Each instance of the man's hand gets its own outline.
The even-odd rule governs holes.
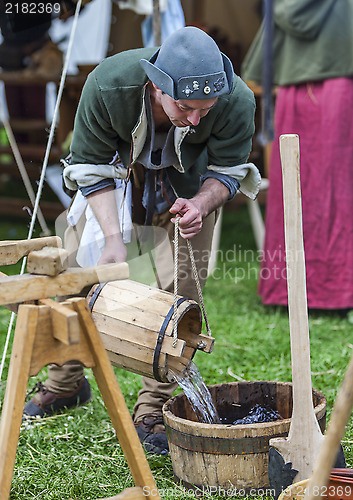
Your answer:
[[[179,223],[180,234],[183,238],[187,239],[191,238],[200,232],[202,227],[202,216],[200,210],[195,203],[191,200],[186,199],[182,198],[178,198],[170,209],[169,211],[173,214],[179,214],[180,218]],[[176,217],[170,220],[175,224]]]
[[[105,238],[105,247],[99,260],[98,265],[104,264],[121,262],[125,262],[127,257],[127,250],[125,245],[122,240],[120,232],[116,237],[114,235]]]
[[[179,214],[181,218],[179,222],[180,233],[183,238],[188,239],[197,235],[202,230],[202,220],[213,211],[223,205],[229,196],[229,191],[227,187],[216,179],[207,178],[196,195],[190,199],[178,198],[169,210],[173,214]],[[170,221],[175,223],[175,217]]]

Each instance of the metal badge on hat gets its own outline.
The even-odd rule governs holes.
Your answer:
[[[205,86],[203,90],[203,91],[205,94],[209,94],[211,91],[211,89],[209,85],[208,86],[208,81],[206,80],[205,82]]]
[[[186,94],[184,95],[187,97],[189,97],[194,91],[188,86],[190,85],[187,85],[184,90],[181,91]]]
[[[214,83],[214,90],[215,92],[219,92],[225,85],[225,78],[223,77],[219,77]]]

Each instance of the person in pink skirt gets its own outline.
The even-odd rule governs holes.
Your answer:
[[[279,150],[279,135],[295,133],[299,135],[304,244],[306,261],[308,307],[318,309],[353,309],[353,29],[353,0],[322,0],[318,2],[311,0],[274,0],[273,66],[274,70],[274,82],[277,86],[274,127],[275,135],[272,148],[265,222],[266,234],[259,283],[259,292],[265,305],[287,305],[287,291],[283,212],[282,177]],[[242,76],[247,81],[252,80],[261,83],[262,53],[264,30],[262,26],[243,63]]]

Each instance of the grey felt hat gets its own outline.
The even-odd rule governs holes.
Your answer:
[[[189,98],[194,99],[209,99],[223,94],[227,94],[231,92],[234,76],[234,71],[231,61],[219,49],[215,41],[203,31],[195,27],[184,27],[171,34],[157,51],[149,60],[141,59],[140,63],[150,80],[169,96],[176,100]]]

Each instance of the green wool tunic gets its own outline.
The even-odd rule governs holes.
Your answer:
[[[76,116],[71,148],[72,158],[72,168],[78,169],[85,164],[84,175],[90,170],[99,170],[100,166],[109,164],[117,152],[125,167],[132,165],[134,141],[141,142],[141,138],[133,135],[138,132],[141,136],[140,127],[144,112],[143,98],[148,79],[139,62],[143,58],[149,59],[156,49],[144,48],[122,52],[104,60],[88,77],[83,89]],[[255,103],[253,93],[238,76],[235,76],[233,88],[230,94],[220,96],[216,105],[194,128],[176,129],[175,149],[180,161],[179,172],[176,166],[167,167],[168,177],[177,195],[183,197],[191,197],[198,191],[200,184],[200,175],[206,172],[208,164],[223,167],[231,167],[246,163],[251,150],[254,125]],[[88,184],[76,176],[78,186]]]
[[[274,37],[273,46],[274,76],[273,80],[275,84],[283,86],[324,80],[339,77],[345,77],[353,75],[353,27],[351,23],[353,7],[353,0],[274,0]],[[247,81],[252,80],[261,83],[262,77],[262,51],[264,36],[263,26],[255,38],[246,56],[242,66],[242,77]],[[347,46],[346,52],[339,51],[341,57],[337,57],[337,47]]]

